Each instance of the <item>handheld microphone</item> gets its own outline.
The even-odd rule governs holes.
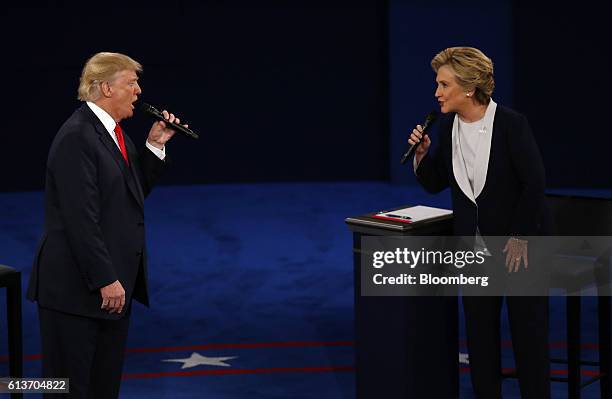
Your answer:
[[[170,122],[164,118],[163,114],[158,110],[154,107],[149,104],[142,102],[139,106],[140,110],[147,115],[159,121],[163,121],[166,125],[166,126],[184,134],[185,135],[193,139],[198,139],[199,135],[194,132],[190,129],[178,124],[174,122]]]
[[[427,116],[422,126],[423,133],[423,137],[425,136],[426,130],[436,119],[438,115],[436,111],[432,110]],[[423,140],[422,138],[420,141],[410,146],[406,152],[403,155],[400,161],[401,165],[405,163],[407,159],[413,155],[416,149],[421,143]]]

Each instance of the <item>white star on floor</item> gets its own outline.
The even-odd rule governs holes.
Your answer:
[[[184,369],[194,367],[201,365],[217,366],[228,367],[232,366],[229,364],[225,363],[225,361],[237,358],[237,356],[227,357],[209,357],[203,356],[196,352],[193,352],[189,358],[175,359],[165,359],[162,361],[168,362],[172,362],[183,363],[180,369]]]

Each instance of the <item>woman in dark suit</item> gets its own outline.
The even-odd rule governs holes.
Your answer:
[[[475,237],[474,247],[488,254],[486,265],[489,271],[506,269],[507,273],[529,273],[528,242],[524,237],[544,234],[547,228],[544,198],[545,176],[542,159],[526,118],[513,110],[495,103],[491,97],[494,88],[493,65],[491,60],[478,49],[467,47],[454,47],[443,50],[434,57],[431,64],[436,74],[437,87],[435,94],[443,114],[439,130],[439,145],[432,155],[429,151],[431,141],[420,125],[414,129],[408,141],[411,145],[423,140],[415,152],[414,166],[418,181],[428,192],[436,193],[450,186],[453,206],[455,235]],[[506,297],[514,352],[522,398],[550,399],[548,345],[548,298],[546,294],[539,296],[525,296],[519,292]],[[500,316],[503,296],[469,296],[464,293],[463,299],[472,383],[477,398],[488,399],[501,398],[501,367]],[[487,236],[504,236],[503,245],[496,246]]]

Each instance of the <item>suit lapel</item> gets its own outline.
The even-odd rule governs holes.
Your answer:
[[[458,126],[458,115],[454,116],[452,128],[452,157],[453,173],[458,186],[465,195],[475,204],[478,197],[483,191],[486,181],[491,150],[494,123],[497,105],[491,98],[484,117],[483,133],[478,135],[478,143],[474,161],[474,187],[470,184],[466,164],[461,150]]]
[[[128,156],[130,161],[129,168],[132,175],[134,179],[135,185],[138,191],[139,197],[137,197],[141,199],[141,205],[144,209],[144,193],[140,182],[139,173],[138,160],[139,162],[139,155],[136,149],[131,140],[127,135],[124,135],[125,140],[127,149]]]
[[[494,132],[494,123],[497,105],[491,98],[484,117],[484,129],[483,133],[479,135],[479,142],[478,149],[476,153],[474,169],[474,196],[477,198],[482,192],[486,182],[491,149],[492,136]]]
[[[144,209],[144,196],[137,180],[136,174],[132,172],[126,163],[120,150],[102,123],[86,104],[83,104],[82,108],[87,114],[94,125],[101,141],[121,171],[124,177],[129,190],[141,208]],[[131,164],[132,164],[137,156],[134,153],[132,144],[129,146],[132,147],[128,153]]]
[[[98,128],[97,124],[96,127],[100,134],[100,139],[120,169],[124,176],[127,185],[130,191],[140,206],[144,209],[143,199],[137,186],[136,180],[126,163],[119,149],[116,144],[101,124]]]
[[[452,156],[453,173],[458,186],[467,198],[475,204],[476,204],[473,190],[469,181],[465,163],[461,151],[458,128],[458,115],[455,115],[453,121],[451,141],[452,143],[451,158]]]

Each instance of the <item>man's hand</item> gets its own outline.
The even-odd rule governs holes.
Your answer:
[[[125,304],[125,291],[120,282],[118,280],[104,287],[100,288],[100,292],[102,297],[102,302],[101,309],[109,310],[109,313],[121,313]]]
[[[165,122],[159,121],[154,123],[149,133],[147,140],[151,145],[161,150],[170,139],[175,133],[175,130],[167,126]],[[173,114],[163,110],[162,113],[165,118],[170,122],[180,124],[180,119]],[[186,123],[183,127],[189,127]]]

